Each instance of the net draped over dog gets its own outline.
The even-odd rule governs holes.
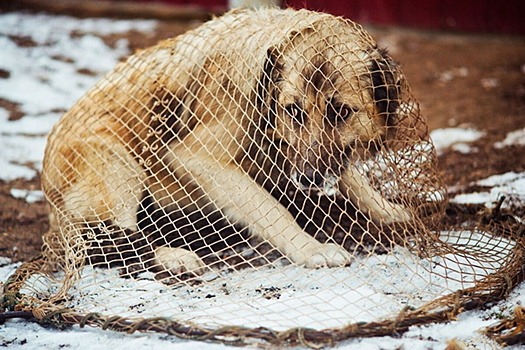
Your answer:
[[[23,265],[5,288],[6,296],[16,290],[17,308],[31,310],[36,318],[129,331],[157,331],[187,337],[242,343],[265,341],[275,344],[325,344],[355,336],[383,335],[405,330],[411,325],[451,318],[458,312],[499,298],[521,278],[522,242],[494,216],[482,222],[445,220],[446,191],[436,171],[436,157],[424,119],[399,67],[358,24],[314,11],[273,10],[233,11],[184,34],[134,54],[96,85],[59,121],[49,137],[41,180],[51,208],[51,228],[45,236],[42,259]]]

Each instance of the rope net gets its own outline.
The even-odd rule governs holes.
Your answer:
[[[498,212],[482,221],[467,215],[445,215],[446,191],[436,171],[436,155],[420,110],[398,65],[357,23],[330,15],[306,11],[269,9],[256,11],[234,10],[182,35],[137,53],[121,63],[64,115],[49,136],[42,177],[43,188],[51,208],[51,228],[45,236],[41,258],[23,265],[6,285],[5,295],[14,297],[15,308],[31,311],[38,319],[61,324],[85,324],[124,331],[158,331],[180,336],[237,343],[266,342],[281,345],[327,345],[349,337],[393,334],[414,325],[449,319],[459,312],[500,298],[523,277],[523,242],[515,233],[512,220]]]

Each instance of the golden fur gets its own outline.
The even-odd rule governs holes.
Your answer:
[[[326,195],[342,195],[375,221],[386,223],[409,220],[409,211],[384,199],[352,166],[352,157],[382,143],[395,123],[396,67],[387,55],[376,47],[372,39],[348,22],[329,15],[303,11],[269,9],[257,11],[233,11],[190,32],[137,53],[121,64],[74,106],[61,120],[50,135],[44,163],[43,187],[57,214],[75,223],[90,224],[109,221],[125,230],[137,231],[137,211],[146,192],[157,206],[169,211],[220,213],[233,223],[242,223],[255,236],[270,243],[293,262],[310,267],[347,265],[352,258],[348,252],[333,243],[322,244],[303,231],[288,211],[270,193],[273,186],[283,179],[306,191],[317,191]],[[204,265],[198,255],[183,248],[160,246],[155,249],[155,261],[171,271],[202,273]]]

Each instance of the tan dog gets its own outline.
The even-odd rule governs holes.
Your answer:
[[[190,32],[133,55],[98,84],[65,115],[50,135],[44,163],[43,185],[56,217],[65,218],[80,227],[106,222],[134,232],[138,231],[137,212],[144,195],[152,197],[155,207],[165,211],[219,213],[230,222],[248,227],[252,235],[270,243],[293,262],[309,267],[343,266],[351,262],[351,255],[341,247],[332,243],[322,244],[303,231],[279,200],[270,194],[277,183],[285,181],[304,191],[315,191],[322,195],[345,197],[376,222],[389,223],[411,219],[408,210],[383,198],[355,169],[352,161],[370,147],[380,147],[395,122],[399,105],[396,67],[388,56],[377,48],[373,40],[350,22],[329,15],[303,11],[270,9],[258,11],[233,11]],[[204,265],[200,257],[185,248],[158,244],[154,251],[156,263],[175,273],[185,272],[202,273]],[[59,231],[57,223],[50,230]]]

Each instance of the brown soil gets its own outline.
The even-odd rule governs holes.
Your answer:
[[[430,129],[458,126],[469,126],[486,132],[486,136],[473,144],[479,151],[469,155],[448,151],[440,157],[440,170],[447,185],[467,185],[474,180],[509,171],[525,172],[525,147],[516,146],[498,150],[493,148],[493,143],[503,139],[507,133],[525,126],[525,39],[513,37],[479,36],[430,32],[420,32],[411,30],[373,28],[371,33],[382,43],[390,47],[391,55],[400,63],[416,97],[420,102]],[[23,200],[12,198],[10,188],[39,189],[39,178],[31,181],[0,182],[0,256],[11,258],[15,261],[26,260],[39,253],[42,234],[48,229],[47,208],[43,202],[29,204]],[[133,32],[124,35],[129,39],[133,49],[152,45],[160,39],[173,36],[195,26],[197,22],[185,22],[163,21],[154,36]],[[11,118],[22,118],[16,105],[10,101],[0,100],[0,105],[11,110]],[[108,43],[115,42],[117,36],[107,37]]]

